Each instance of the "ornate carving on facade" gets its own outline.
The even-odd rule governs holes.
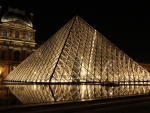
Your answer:
[[[21,14],[25,15],[25,10],[22,11],[17,9],[18,8],[14,9],[10,7],[8,7],[8,12],[20,13]]]
[[[21,27],[25,28],[28,27],[24,24],[20,22],[11,22],[10,25],[13,26]]]
[[[5,77],[6,77],[11,70],[12,70],[26,58],[29,57],[25,54],[30,54],[33,52],[32,49],[35,49],[35,45],[36,45],[33,35],[28,35],[28,33],[33,34],[35,34],[36,29],[35,31],[32,27],[32,23],[30,23],[29,19],[25,16],[24,11],[21,11],[17,9],[9,8],[8,11],[2,17],[0,25],[0,73],[0,81]]]

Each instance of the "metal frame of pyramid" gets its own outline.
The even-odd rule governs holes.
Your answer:
[[[59,30],[40,47],[32,54],[25,60],[4,79],[6,81],[13,81],[32,82],[55,83],[59,83],[82,82],[99,82],[104,80],[107,78],[111,81],[149,81],[150,79],[148,71],[147,71],[127,55],[107,39],[97,31],[91,26],[78,16],[76,16],[72,19]]]

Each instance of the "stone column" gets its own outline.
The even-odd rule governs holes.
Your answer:
[[[25,59],[26,47],[23,47],[22,50],[22,56],[21,54],[22,58],[21,60],[23,61]]]
[[[9,57],[8,60],[12,61],[11,60],[14,58],[12,56],[13,52],[12,54],[13,48],[13,46],[11,46],[11,41],[8,49],[9,51],[9,55],[8,53]]]
[[[9,60],[12,60],[11,56],[12,54],[12,49],[9,49]]]

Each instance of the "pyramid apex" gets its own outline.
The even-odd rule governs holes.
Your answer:
[[[78,15],[77,15],[73,17],[77,19],[80,18],[82,18]]]

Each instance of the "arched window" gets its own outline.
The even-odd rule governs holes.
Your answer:
[[[15,51],[14,54],[14,61],[19,61],[20,57],[20,55],[19,51]]]
[[[17,30],[15,33],[15,38],[19,38],[19,32]]]
[[[27,33],[27,40],[30,41],[30,33]]]
[[[6,38],[7,34],[7,30],[5,28],[3,31],[3,36],[5,36]]]

